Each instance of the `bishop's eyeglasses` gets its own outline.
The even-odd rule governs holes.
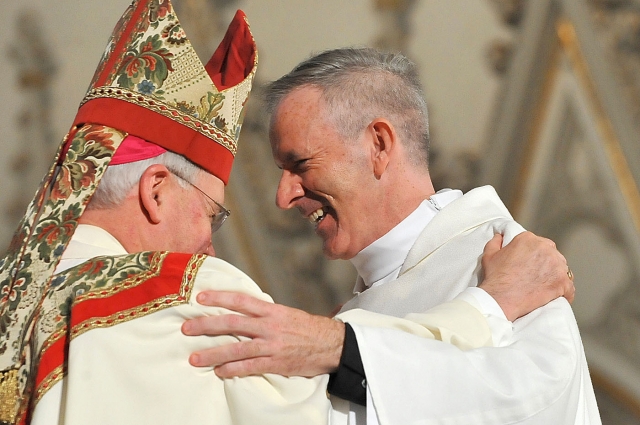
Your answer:
[[[211,218],[211,233],[216,232],[223,224],[230,215],[232,213],[221,204],[212,198],[208,195],[201,189],[194,184],[189,181],[185,178],[174,171],[170,170],[174,175],[194,188],[211,201],[221,210],[214,214]]]

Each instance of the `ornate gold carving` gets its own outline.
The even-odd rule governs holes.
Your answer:
[[[407,43],[410,33],[411,27],[410,23],[411,13],[416,3],[416,0],[376,0],[374,2],[380,18],[380,34],[375,40],[374,45],[379,48],[385,50],[390,50],[407,51]]]
[[[512,42],[503,40],[497,40],[492,43],[487,52],[487,58],[492,68],[498,75],[502,76],[506,73],[509,64],[513,55],[514,47]]]
[[[621,0],[590,0],[592,15],[599,40],[604,48],[607,58],[618,81],[623,87],[623,93],[630,102],[637,125],[636,130],[640,132],[640,12],[637,1]]]
[[[526,187],[531,174],[532,163],[544,124],[544,113],[550,102],[554,84],[558,77],[559,69],[560,47],[556,46],[553,51],[552,56],[545,72],[541,93],[533,112],[533,124],[524,147],[525,151],[522,156],[523,159],[517,177],[513,198],[509,207],[515,218],[519,217],[523,214],[524,196]]]
[[[640,192],[637,185],[613,127],[598,97],[596,88],[583,55],[572,23],[562,18],[557,24],[557,33],[563,49],[567,54],[576,73],[584,87],[597,118],[596,126],[604,143],[605,151],[608,157],[612,169],[634,222],[637,231],[640,232]]]
[[[611,381],[608,377],[597,370],[598,369],[590,368],[590,375],[595,389],[600,388],[608,393],[621,404],[629,409],[636,417],[640,418],[640,402],[630,393],[619,385]],[[601,402],[600,399],[598,405]]]
[[[514,43],[509,40],[494,40],[487,50],[486,57],[493,71],[499,76],[503,76],[508,68],[515,50]],[[503,22],[514,30],[521,23],[524,13],[525,0],[490,0],[497,10]]]
[[[569,59],[572,67],[585,90],[592,108],[597,118],[596,126],[604,145],[605,151],[612,169],[634,222],[636,228],[640,233],[640,192],[631,171],[612,125],[598,97],[596,88],[578,42],[572,22],[561,18],[556,25],[559,44],[555,51],[548,67],[538,106],[535,111],[533,129],[526,145],[527,153],[522,157],[530,159],[524,161],[520,172],[514,199],[511,206],[515,216],[521,214],[523,189],[529,176],[530,161],[542,127],[543,112],[548,105],[552,89],[558,73],[558,62],[561,52],[565,53]]]
[[[1,212],[7,218],[6,240],[0,240],[0,244],[4,248],[8,245],[10,233],[22,217],[35,189],[48,169],[50,158],[55,152],[57,138],[54,134],[51,118],[53,93],[52,89],[57,70],[54,55],[55,50],[49,44],[49,37],[42,24],[42,18],[37,12],[25,10],[18,14],[15,22],[5,24],[13,26],[15,37],[8,51],[10,59],[9,63],[16,68],[19,90],[21,97],[20,105],[12,105],[11,115],[15,115],[15,123],[18,139],[14,141],[15,155],[8,151],[9,161],[11,165],[10,178],[3,181],[3,206]],[[6,238],[0,230],[0,239]]]
[[[17,410],[19,406],[17,402],[18,396],[18,369],[11,369],[9,370],[0,372],[0,422],[5,423],[14,423],[17,416]]]
[[[521,21],[524,13],[524,0],[490,0],[498,10],[504,23],[514,26],[518,25]]]
[[[213,125],[197,119],[190,115],[183,113],[176,108],[167,104],[132,91],[122,88],[100,87],[89,91],[85,97],[81,105],[90,100],[102,98],[109,98],[116,99],[138,105],[167,117],[200,133],[223,146],[227,149],[235,156],[237,152],[237,144],[233,139]]]

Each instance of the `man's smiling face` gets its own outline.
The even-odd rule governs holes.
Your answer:
[[[315,225],[315,232],[323,239],[323,250],[326,256],[333,259],[350,259],[380,236],[377,226],[384,217],[380,217],[376,206],[384,200],[375,198],[375,179],[370,162],[370,152],[364,132],[354,140],[346,140],[329,120],[319,89],[307,85],[294,90],[283,99],[275,112],[271,122],[270,137],[273,156],[277,166],[283,170],[276,196],[276,204],[283,209],[296,208]]]

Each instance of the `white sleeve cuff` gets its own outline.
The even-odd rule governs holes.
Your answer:
[[[491,331],[494,346],[498,347],[504,345],[509,340],[513,333],[513,325],[508,319],[499,305],[487,292],[480,288],[476,287],[468,287],[455,298],[467,302],[478,310],[486,319]]]

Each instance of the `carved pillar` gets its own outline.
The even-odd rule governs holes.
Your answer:
[[[4,198],[10,200],[1,208],[6,217],[5,221],[12,229],[22,216],[27,205],[33,196],[32,188],[38,187],[40,180],[47,171],[57,145],[57,137],[53,133],[51,119],[52,97],[52,82],[56,73],[56,66],[41,25],[39,16],[36,12],[25,10],[18,17],[16,21],[12,23],[16,30],[16,36],[9,49],[9,56],[12,64],[17,67],[17,85],[22,96],[18,109],[6,108],[5,113],[14,113],[19,139],[13,144],[19,147],[17,153],[10,160],[10,174],[12,178],[3,185],[10,194]]]

